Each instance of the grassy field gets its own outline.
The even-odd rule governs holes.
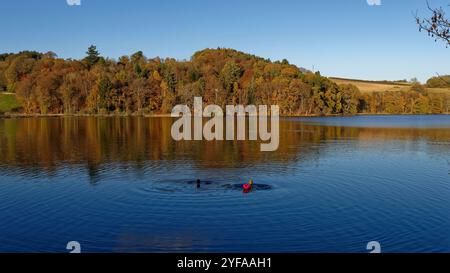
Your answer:
[[[335,78],[329,78],[333,81],[338,84],[352,84],[358,87],[359,90],[363,93],[379,92],[390,91],[407,91],[411,90],[412,84],[403,82],[379,81],[370,81],[349,79]],[[450,93],[450,88],[426,88],[428,92],[433,93]]]
[[[7,93],[1,93],[0,91],[0,113],[4,112],[2,113],[13,111],[13,110],[21,107],[20,103],[17,100],[15,94]]]

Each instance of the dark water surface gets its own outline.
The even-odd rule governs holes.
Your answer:
[[[258,142],[174,142],[170,134],[172,119],[166,118],[55,118],[0,119],[0,252],[66,252],[67,241],[79,241],[84,252],[184,252],[367,252],[366,245],[369,241],[380,241],[383,252],[450,252],[450,116],[426,116],[282,119],[280,126],[280,146],[277,152],[261,153]],[[250,179],[256,182],[256,190],[248,194],[242,192],[240,185]],[[203,180],[200,189],[196,187],[195,179]]]

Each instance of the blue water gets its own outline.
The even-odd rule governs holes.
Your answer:
[[[450,128],[450,124],[448,116],[449,115],[379,115],[377,116],[354,116],[348,117],[344,116],[340,117],[320,117],[298,118],[296,120],[320,125],[339,126],[369,127],[388,128]]]
[[[170,120],[138,118],[76,118],[20,119],[0,120],[0,252],[66,252],[67,241],[79,241],[83,252],[366,252],[368,241],[379,241],[383,252],[450,252],[450,116],[402,117],[377,117],[286,119],[281,120],[281,141],[279,150],[274,153],[259,153],[259,145],[249,142],[173,142],[170,138]],[[260,188],[245,195],[238,186],[252,178]],[[203,181],[199,189],[193,181],[198,178]]]

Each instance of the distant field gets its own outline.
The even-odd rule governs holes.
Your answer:
[[[335,78],[329,78],[338,84],[352,84],[358,87],[359,90],[363,93],[379,92],[392,91],[410,91],[412,84],[403,82],[379,81],[370,81],[349,79]],[[431,93],[450,93],[450,88],[427,88],[427,91]]]
[[[0,113],[3,112],[9,112],[13,110],[21,107],[20,103],[17,100],[15,94],[7,93],[0,93]]]
[[[395,91],[405,91],[410,90],[411,86],[410,84],[406,83],[391,82],[375,81],[354,80],[350,79],[333,78],[329,78],[338,84],[352,84],[358,87],[360,91],[364,93],[369,92]]]

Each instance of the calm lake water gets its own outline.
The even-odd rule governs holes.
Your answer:
[[[280,146],[277,152],[261,153],[257,142],[174,142],[170,134],[172,120],[168,118],[52,118],[0,119],[0,252],[66,252],[67,241],[79,241],[83,252],[365,252],[368,241],[380,241],[383,252],[450,252],[450,116],[378,116],[373,117],[317,118],[282,119],[280,126]],[[253,179],[257,185],[257,190],[245,195],[239,185]],[[204,182],[198,190],[193,181],[198,178]]]

